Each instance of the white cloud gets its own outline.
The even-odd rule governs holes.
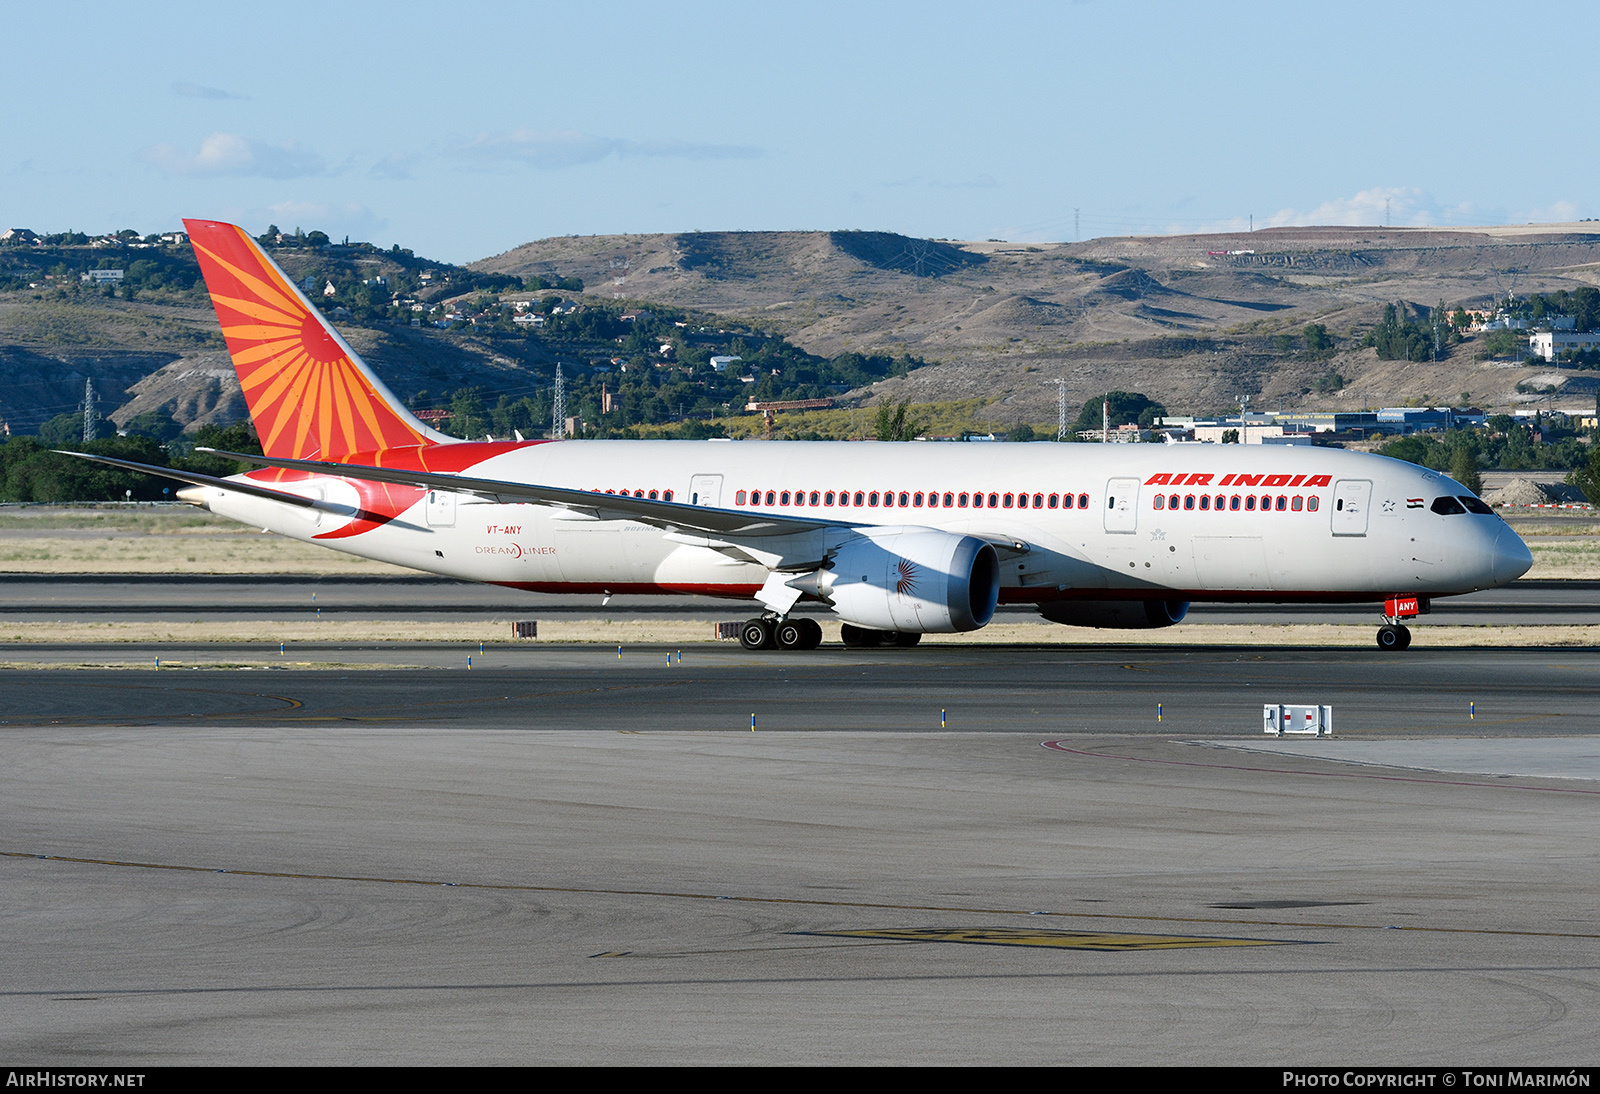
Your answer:
[[[278,179],[296,178],[326,173],[326,165],[322,158],[295,145],[274,145],[233,134],[218,132],[205,137],[196,153],[190,154],[169,144],[159,144],[146,149],[143,155],[145,162],[167,174],[193,176],[251,176]]]
[[[170,85],[172,92],[181,97],[215,100],[225,100],[230,99],[241,100],[249,97],[220,89],[183,81],[178,81]]]
[[[1561,223],[1579,220],[1579,207],[1576,203],[1566,200],[1559,200],[1545,206],[1529,210],[1525,216],[1517,219],[1532,223]]]
[[[245,218],[251,222],[269,220],[288,232],[298,227],[306,231],[321,230],[335,240],[348,236],[355,240],[375,242],[374,234],[388,226],[388,220],[378,217],[370,208],[358,203],[343,203],[302,200],[285,200],[268,206],[265,214]]]
[[[627,158],[674,158],[696,160],[758,159],[763,153],[760,149],[745,146],[713,144],[673,140],[638,141],[600,136],[576,131],[537,131],[522,129],[505,134],[482,135],[459,147],[458,153],[466,158],[483,162],[517,162],[539,169],[552,170],[599,162],[610,157]]]

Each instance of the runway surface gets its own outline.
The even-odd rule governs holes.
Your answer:
[[[151,621],[281,619],[316,615],[343,619],[455,621],[486,618],[593,618],[599,616],[632,616],[706,620],[739,619],[756,613],[751,603],[692,597],[617,596],[605,604],[596,595],[538,594],[429,576],[302,577],[215,575],[108,575],[102,576],[0,574],[0,622],[12,620],[94,622],[142,619]],[[1600,622],[1600,581],[1523,581],[1502,589],[1436,600],[1431,613],[1412,622],[1412,626]],[[1189,621],[1217,623],[1314,622],[1380,623],[1378,605],[1194,604]],[[1001,606],[996,621],[1045,623],[1030,605]]]
[[[0,893],[0,1058],[12,1064],[789,1062],[1592,1065],[1600,1051],[1600,781],[1594,768],[1594,650],[1289,650],[985,647],[752,655],[726,647],[613,649],[529,647],[492,651],[469,671],[461,648],[416,645],[296,651],[333,668],[10,669],[0,673]],[[1259,734],[1262,702],[1332,702],[1335,740],[1268,741]],[[227,664],[230,651],[210,646],[62,650],[56,661],[117,656]]]

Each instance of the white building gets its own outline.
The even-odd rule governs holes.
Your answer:
[[[1530,339],[1530,353],[1552,362],[1559,353],[1569,350],[1593,350],[1600,349],[1600,332],[1579,333],[1567,331],[1534,332]]]

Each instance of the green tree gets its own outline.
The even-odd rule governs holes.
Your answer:
[[[1477,459],[1475,454],[1468,445],[1460,445],[1451,456],[1450,475],[1459,483],[1476,494],[1481,493],[1482,483]]]
[[[1035,429],[1029,423],[1021,423],[1010,430],[1008,434],[1008,440],[1014,442],[1030,442],[1037,439]]]
[[[1074,427],[1075,430],[1099,429],[1102,423],[1102,405],[1107,403],[1109,412],[1109,424],[1114,428],[1123,424],[1152,424],[1155,416],[1164,416],[1167,412],[1165,407],[1142,394],[1117,391],[1112,391],[1101,397],[1090,399],[1081,409]]]
[[[878,441],[912,441],[927,428],[927,421],[911,417],[909,410],[909,400],[896,404],[886,401],[878,405],[875,434]]]
[[[1566,482],[1579,488],[1590,502],[1600,504],[1600,447],[1592,446],[1585,464],[1570,473],[1567,477]]]
[[[1307,350],[1312,353],[1320,353],[1331,350],[1334,345],[1332,337],[1328,333],[1326,326],[1320,323],[1314,323],[1306,326],[1302,333]]]

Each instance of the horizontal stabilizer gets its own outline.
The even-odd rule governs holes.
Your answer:
[[[63,450],[52,450],[57,453],[84,459],[127,470],[149,474],[195,485],[210,487],[274,501],[303,508],[320,510],[347,515],[351,512],[350,507],[302,496],[286,491],[260,486],[250,482],[207,475],[200,473],[139,463],[110,457]]]

